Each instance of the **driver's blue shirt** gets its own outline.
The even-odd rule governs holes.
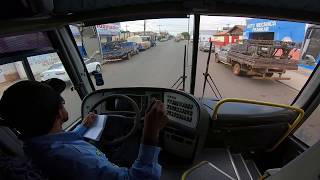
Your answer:
[[[161,171],[161,167],[158,163],[158,155],[160,151],[159,147],[145,145],[141,144],[138,157],[130,168],[119,167],[111,163],[105,155],[105,154],[89,143],[84,141],[82,137],[87,128],[81,124],[73,132],[64,132],[36,137],[25,141],[24,145],[24,149],[27,155],[52,179],[66,179],[70,180],[74,179],[79,180],[92,180],[135,179],[160,179]]]

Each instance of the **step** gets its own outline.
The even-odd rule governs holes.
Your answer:
[[[241,154],[232,154],[233,163],[234,163],[236,171],[237,171],[238,177],[239,180],[254,180],[250,173],[250,172]]]
[[[250,160],[246,160],[245,162],[253,179],[256,180],[260,178],[261,176],[261,174],[254,161]]]
[[[230,176],[235,179],[238,179],[236,172],[235,172],[233,164],[231,155],[228,149],[220,148],[207,148],[209,149],[204,149],[199,156],[196,161],[199,162],[204,161],[208,161],[218,168],[225,172],[226,173]]]

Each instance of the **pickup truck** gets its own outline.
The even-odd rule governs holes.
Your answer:
[[[266,79],[285,80],[289,80],[289,77],[281,77],[287,70],[298,70],[297,60],[293,60],[290,53],[295,48],[295,43],[291,42],[278,41],[268,40],[246,40],[241,44],[235,44],[222,47],[219,51],[215,53],[215,62],[221,62],[232,66],[233,74],[238,75],[244,75],[244,74],[256,79]],[[274,76],[274,74],[278,74],[278,76]]]
[[[102,44],[102,49],[104,62],[114,61],[123,60],[127,60],[131,59],[131,54],[132,56],[131,50],[128,49],[130,48],[123,48],[121,45],[122,42],[117,41],[115,42],[109,42]]]
[[[139,52],[141,47],[140,46],[140,45],[135,42],[124,42],[120,43],[121,48],[125,51],[128,52],[132,53],[130,54],[133,55],[139,54]]]

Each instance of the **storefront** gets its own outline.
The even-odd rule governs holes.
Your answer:
[[[111,24],[104,24],[98,25],[96,26],[98,34],[100,35],[100,39],[102,43],[109,42],[111,42],[113,36],[119,36],[121,32],[120,29],[120,23],[113,23]]]
[[[112,37],[115,36],[119,36],[121,32],[120,29],[120,23],[114,23],[110,24],[106,24],[96,25],[96,30],[100,37],[100,41],[103,43],[112,41]],[[78,46],[81,46],[81,42],[80,33],[78,27],[74,26],[70,26],[71,30],[76,41]]]
[[[224,46],[230,44],[237,43],[244,38],[242,36],[243,34],[243,30],[244,26],[242,25],[236,25],[226,30],[217,32],[211,37],[210,41],[213,42],[216,47],[219,47]]]
[[[258,19],[252,18],[254,19],[247,19],[245,28],[244,29],[243,34],[243,38],[246,39],[251,39],[270,40],[289,41],[301,44],[303,41],[306,28],[306,24],[305,23],[301,23],[284,21],[270,20],[264,19]]]
[[[269,40],[274,40],[291,42],[295,42],[296,44],[296,48],[292,51],[290,55],[292,55],[292,59],[299,60],[300,58],[301,47],[304,40],[305,33],[307,24],[303,23],[294,22],[282,21],[263,19],[258,19],[254,18],[252,19],[247,19],[245,29],[244,27],[243,35],[243,39]],[[279,54],[282,51],[278,51]]]

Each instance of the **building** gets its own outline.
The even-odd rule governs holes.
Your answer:
[[[128,37],[134,36],[134,33],[129,31],[121,31],[118,35],[114,36],[112,36],[112,41],[122,41],[127,40]]]
[[[199,42],[209,42],[212,36],[216,33],[217,33],[217,30],[200,30],[199,33]]]
[[[97,32],[99,35],[101,43],[109,42],[113,40],[113,36],[119,36],[121,33],[120,27],[120,23],[113,23],[109,24],[104,24],[96,25],[96,28]],[[78,27],[74,26],[70,26],[70,28],[72,32],[73,36],[74,36],[78,46],[81,46],[81,40],[80,33]]]
[[[231,43],[236,43],[240,41],[238,40],[242,40],[243,36],[243,32],[244,26],[242,25],[236,25],[226,30],[220,31],[214,34],[211,40],[215,45],[216,46],[224,46]]]
[[[246,39],[269,40],[277,40],[282,41],[295,42],[298,49],[294,49],[290,54],[292,57],[292,59],[299,60],[300,58],[300,48],[303,41],[306,29],[306,24],[304,23],[293,22],[273,20],[263,19],[258,19],[255,18],[251,19],[247,19],[246,24],[246,26],[243,32],[243,38]],[[278,50],[277,54],[281,54],[283,52],[279,51]]]
[[[243,32],[243,38],[246,39],[252,39],[271,40],[288,41],[298,43],[302,43],[303,41],[306,27],[306,23],[300,23],[294,22],[282,21],[263,19],[258,19],[254,18],[252,19],[247,19],[245,28]]]

